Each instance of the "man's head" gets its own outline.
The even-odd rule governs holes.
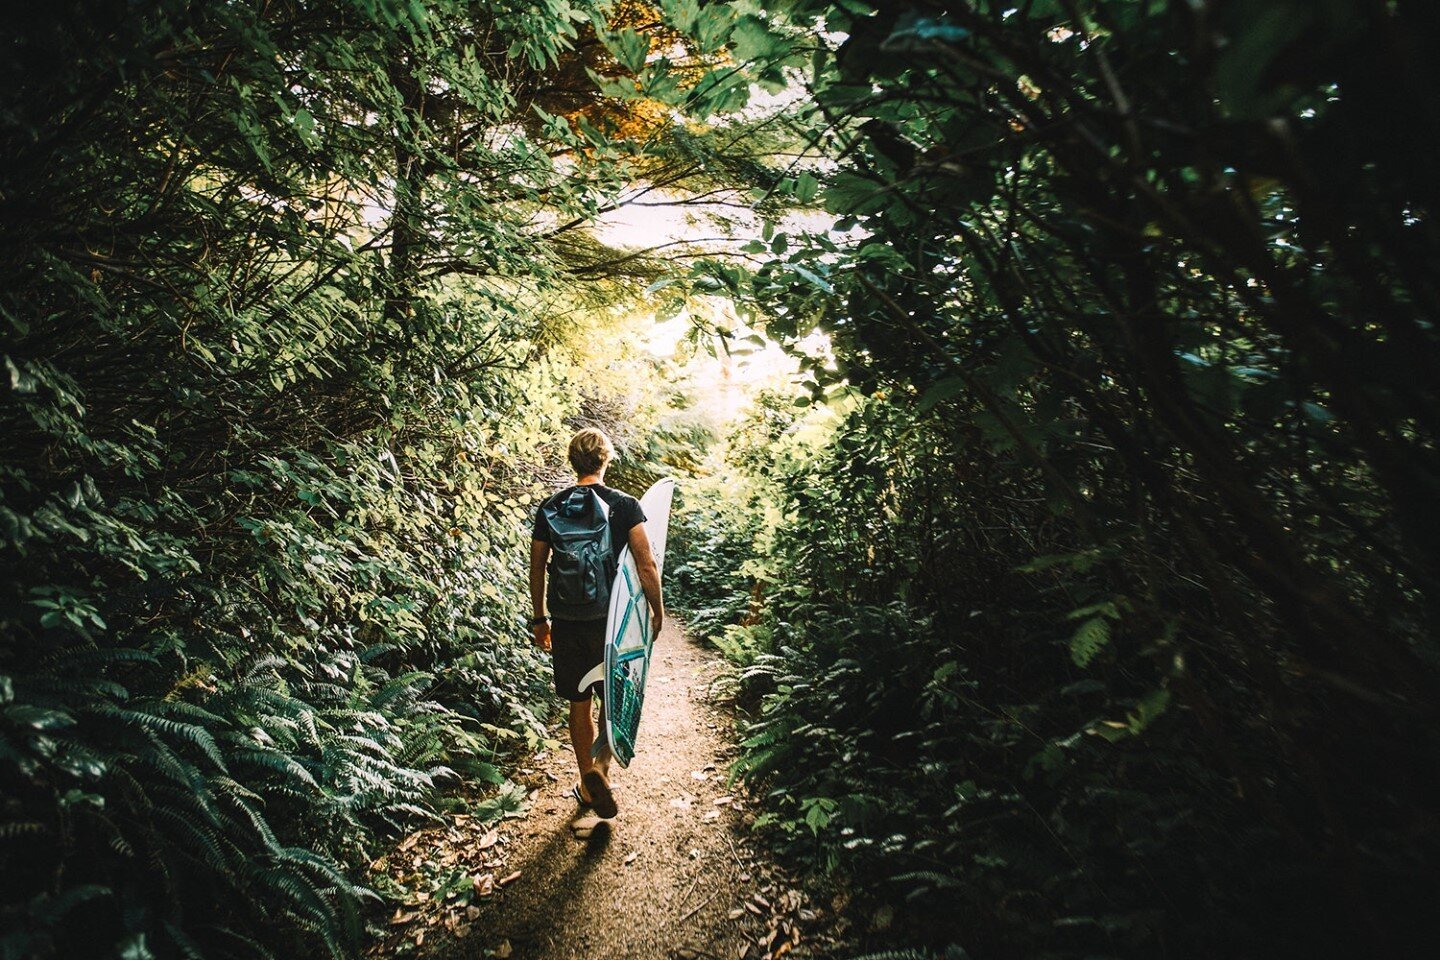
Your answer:
[[[601,473],[614,455],[614,448],[608,436],[601,430],[594,428],[586,428],[577,432],[570,441],[567,458],[578,477]]]

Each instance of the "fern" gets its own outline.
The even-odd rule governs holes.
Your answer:
[[[310,770],[292,755],[276,750],[268,750],[255,747],[240,747],[233,752],[233,761],[255,768],[260,768],[280,775],[284,781],[312,789],[318,788],[318,784]],[[277,788],[271,785],[272,790]]]
[[[1111,634],[1109,623],[1104,617],[1096,616],[1085,620],[1076,630],[1070,642],[1070,651],[1072,659],[1077,666],[1086,667],[1109,641]]]

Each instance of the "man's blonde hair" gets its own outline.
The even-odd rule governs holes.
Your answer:
[[[568,458],[572,467],[580,477],[598,473],[614,456],[614,448],[608,436],[602,431],[596,428],[584,428],[576,433],[569,443]]]

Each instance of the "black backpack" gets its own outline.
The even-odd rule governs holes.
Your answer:
[[[561,619],[588,620],[604,618],[608,613],[611,585],[616,572],[609,521],[609,507],[590,486],[579,486],[568,493],[547,503],[542,511],[551,531],[547,599],[551,614]]]

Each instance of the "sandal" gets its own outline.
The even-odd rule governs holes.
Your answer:
[[[593,799],[590,805],[601,818],[610,819],[617,815],[618,809],[608,781],[603,773],[597,770],[593,769],[583,774],[581,779],[584,786]]]
[[[583,809],[589,809],[593,808],[593,803],[585,800],[581,791],[581,785],[577,782],[571,789],[570,794],[576,803]]]

